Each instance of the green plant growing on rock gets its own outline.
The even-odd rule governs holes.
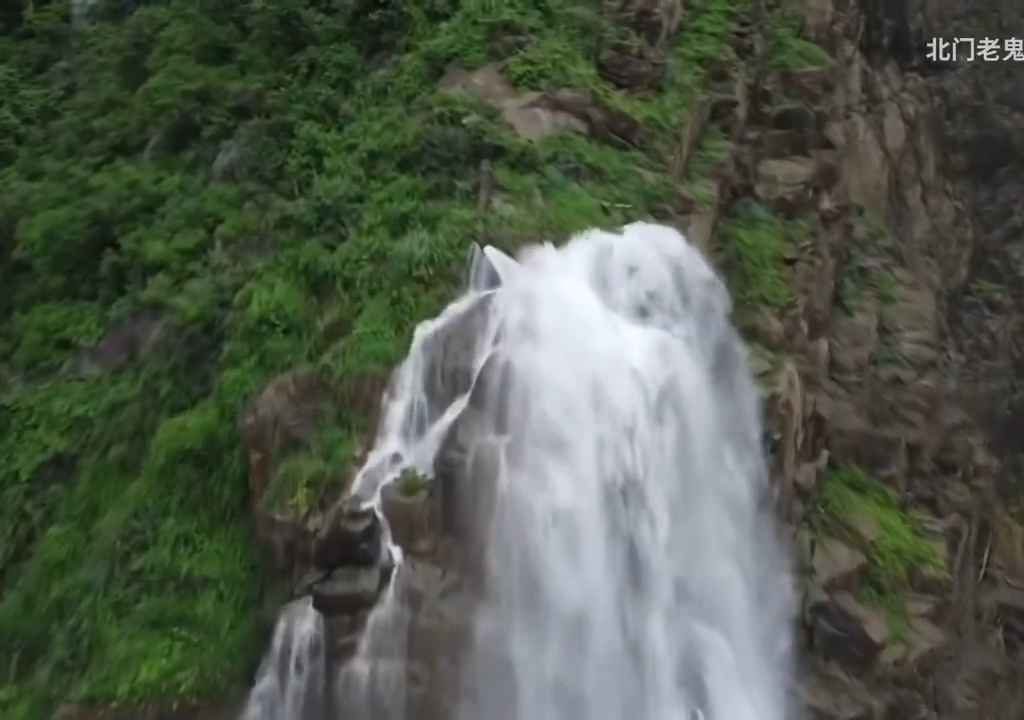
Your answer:
[[[431,480],[414,468],[406,468],[400,475],[397,481],[399,493],[404,497],[411,498],[419,495],[428,490],[431,484]]]
[[[915,568],[932,570],[943,574],[946,570],[938,553],[924,535],[918,518],[902,510],[893,492],[881,483],[869,477],[856,466],[843,466],[828,473],[821,491],[818,522],[862,546],[869,560],[869,571],[862,591],[865,599],[886,610],[890,618],[891,630],[896,634],[906,624],[904,595],[910,584],[911,574]],[[866,525],[874,527],[873,538],[867,537],[857,528]]]
[[[829,67],[833,62],[831,56],[820,46],[802,37],[799,18],[786,12],[778,11],[773,14],[769,38],[769,67],[774,70],[787,71],[796,71]]]
[[[725,257],[727,272],[731,276],[733,289],[739,303],[752,306],[763,305],[773,308],[780,308],[789,304],[793,298],[786,274],[785,258],[792,250],[796,239],[804,228],[778,218],[766,207],[750,201],[741,201],[723,220],[718,230]]]
[[[704,131],[693,157],[689,162],[687,168],[687,176],[684,183],[684,188],[687,193],[694,198],[699,206],[705,209],[709,208],[715,199],[714,192],[714,183],[711,177],[712,172],[717,165],[729,155],[732,146],[729,140],[718,127],[710,127]]]

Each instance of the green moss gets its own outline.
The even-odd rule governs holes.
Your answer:
[[[868,477],[859,468],[847,466],[832,471],[828,475],[821,490],[819,522],[834,526],[834,530],[851,534],[851,524],[860,519],[877,524],[877,538],[867,543],[853,535],[853,539],[863,544],[869,560],[869,572],[863,592],[865,597],[886,610],[890,618],[890,629],[895,633],[906,624],[904,593],[909,586],[911,571],[915,568],[929,569],[942,574],[946,571],[936,550],[923,533],[918,518],[902,510],[893,492],[877,481]]]
[[[699,207],[706,209],[710,207],[715,200],[715,188],[711,176],[712,171],[728,156],[731,150],[731,143],[718,128],[712,127],[704,132],[694,154],[687,167],[687,176],[684,181],[684,190],[696,200]]]
[[[806,231],[802,224],[780,219],[765,207],[751,201],[744,201],[736,205],[722,221],[718,230],[733,291],[739,303],[746,305],[765,305],[775,308],[783,307],[792,301],[792,293],[788,285],[785,258]]]
[[[406,497],[413,497],[425,491],[429,488],[431,482],[429,478],[421,474],[413,468],[408,468],[402,472],[398,480],[398,487],[400,494]]]

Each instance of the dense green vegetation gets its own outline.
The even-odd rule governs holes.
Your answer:
[[[39,719],[60,700],[130,704],[209,696],[246,682],[264,642],[252,612],[264,590],[248,524],[245,463],[237,423],[245,403],[275,374],[299,365],[315,366],[335,384],[334,413],[321,441],[286,467],[269,501],[301,513],[341,474],[367,429],[373,400],[364,394],[401,356],[415,322],[437,311],[456,287],[468,243],[478,239],[506,246],[654,215],[673,195],[664,169],[688,103],[703,84],[710,62],[728,62],[727,38],[738,4],[725,0],[689,2],[690,16],[657,93],[627,94],[612,87],[595,69],[599,43],[629,31],[598,16],[596,2],[504,0],[283,0],[243,3],[226,0],[100,1],[89,24],[73,31],[66,1],[9,3],[0,15],[0,350],[0,716]],[[510,78],[525,88],[583,87],[651,130],[640,147],[623,147],[573,134],[529,144],[510,132],[491,109],[469,99],[438,95],[435,84],[453,60],[470,68],[506,56]],[[162,328],[154,342],[113,366],[88,361],[90,348],[112,332],[155,315]],[[487,160],[504,202],[488,214],[478,211],[478,168]]]

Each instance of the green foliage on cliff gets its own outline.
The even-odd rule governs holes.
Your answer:
[[[736,205],[722,222],[720,232],[727,270],[737,302],[748,307],[763,305],[778,309],[789,304],[793,298],[785,262],[787,254],[793,252],[797,242],[806,236],[807,229],[804,222],[779,218],[767,208],[752,201],[742,201]]]
[[[237,422],[245,403],[276,374],[298,365],[315,365],[336,384],[338,415],[323,441],[288,464],[273,500],[302,513],[340,475],[368,427],[373,399],[363,397],[402,355],[415,322],[435,312],[453,295],[469,242],[483,240],[506,246],[649,216],[673,196],[663,171],[686,104],[704,81],[708,63],[722,61],[738,4],[722,0],[696,1],[660,92],[627,96],[596,72],[597,42],[616,27],[599,17],[596,2],[504,0],[282,0],[242,3],[225,0],[99,0],[89,23],[73,30],[67,2],[39,0],[11,4],[0,17],[0,356],[0,716],[42,718],[60,700],[131,704],[210,696],[247,683],[264,641],[254,618],[262,576],[250,536],[245,462]],[[435,85],[451,61],[471,68],[504,57],[516,82],[541,89],[576,83],[652,130],[640,147],[623,147],[575,135],[532,144],[515,137],[493,111],[472,100],[438,96]],[[504,202],[486,216],[477,210],[481,164],[490,162]]]
[[[879,482],[870,478],[857,467],[844,467],[829,474],[823,488],[822,502],[826,512],[841,521],[848,521],[859,515],[877,523],[879,528],[878,537],[871,544],[871,560],[878,585],[884,589],[896,589],[907,585],[913,567],[938,567],[939,559],[935,549],[925,538],[916,519],[902,510],[892,492]]]
[[[770,32],[768,36],[769,43],[768,56],[769,65],[773,70],[790,71],[798,71],[826,67],[832,64],[833,60],[824,48],[801,36],[802,18],[794,13],[777,12],[772,15]]]
[[[864,592],[867,599],[887,611],[891,627],[897,636],[905,623],[904,597],[914,569],[942,575],[946,571],[936,547],[928,540],[917,517],[903,510],[893,492],[881,483],[869,477],[856,466],[845,466],[829,473],[823,485],[820,504],[825,521],[853,534],[866,552],[870,564]],[[865,539],[856,527],[873,526],[877,537]]]

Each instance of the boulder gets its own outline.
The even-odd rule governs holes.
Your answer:
[[[323,580],[315,584],[312,588],[313,606],[320,612],[326,615],[351,614],[367,609],[373,606],[385,580],[381,567],[372,567],[346,567],[336,568]]]
[[[379,561],[382,551],[382,531],[379,519],[372,508],[361,508],[354,502],[346,500],[338,504],[328,513],[323,526],[317,534],[313,544],[313,563],[320,568],[331,569],[344,565],[367,566],[375,565]]]

